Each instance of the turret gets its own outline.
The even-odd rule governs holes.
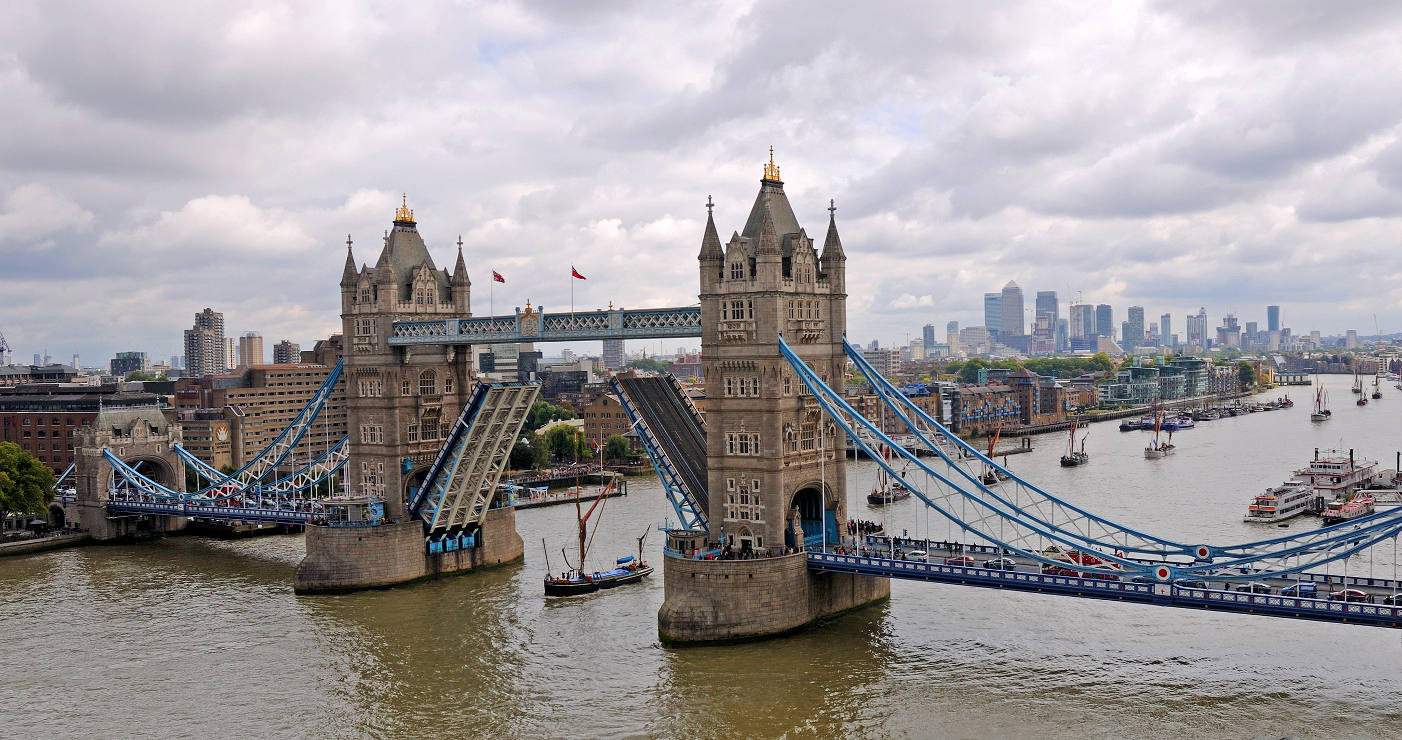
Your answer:
[[[709,292],[715,289],[717,282],[722,278],[723,270],[724,255],[714,222],[712,212],[714,203],[709,195],[706,206],[708,214],[700,252],[698,256],[701,292]]]
[[[354,290],[358,277],[358,272],[352,250],[352,240],[349,233],[346,240],[347,248],[347,254],[340,285],[343,291],[347,289]]]
[[[845,292],[845,263],[846,259],[835,223],[835,206],[834,201],[830,199],[829,211],[830,219],[823,249],[820,259],[820,269],[827,278],[836,292]]]
[[[455,309],[465,314],[469,313],[470,301],[470,289],[471,285],[462,251],[463,243],[460,234],[457,243],[458,249],[456,261],[450,278],[451,291]]]

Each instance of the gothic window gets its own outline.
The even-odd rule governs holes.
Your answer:
[[[726,490],[732,492],[736,490],[736,482],[734,478],[726,478]]]
[[[795,301],[791,300],[787,303],[788,315],[788,319],[795,319]]]
[[[407,442],[419,442],[419,424],[409,424],[407,431]]]
[[[760,481],[761,480],[757,479],[752,482],[751,486],[753,493],[757,494],[761,491]],[[756,503],[759,503],[759,499],[755,498]]]
[[[725,377],[725,388],[724,395],[729,397],[734,395],[734,378],[730,377]]]
[[[751,395],[755,396],[759,396],[759,382],[758,378],[750,378],[751,388]]]
[[[786,374],[783,379],[783,394],[786,396],[791,395],[792,391],[792,377]]]
[[[410,381],[407,379],[403,379],[401,385],[401,395],[406,396],[410,395],[411,391],[410,386]]]
[[[730,267],[730,279],[734,280],[743,279],[743,265],[739,262],[733,262]]]
[[[752,320],[754,317],[753,304],[753,300],[746,300],[746,318]]]
[[[453,378],[450,376],[445,377],[443,391],[445,394],[449,394],[453,393]]]
[[[434,395],[436,392],[436,373],[431,370],[426,370],[419,376],[419,395]]]
[[[359,297],[359,303],[369,303],[371,300],[371,292],[369,288],[364,288],[360,290]]]

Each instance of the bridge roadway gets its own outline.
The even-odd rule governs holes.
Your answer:
[[[109,513],[126,514],[152,514],[222,520],[234,522],[254,522],[304,524],[312,518],[320,515],[320,511],[310,511],[310,500],[306,499],[307,506],[297,510],[270,508],[216,506],[173,502],[108,500],[105,507]]]
[[[808,552],[808,569],[820,572],[848,573],[1069,596],[1135,602],[1153,605],[1402,628],[1402,607],[1382,602],[1398,600],[1394,595],[1402,591],[1402,581],[1377,578],[1301,573],[1297,581],[1316,584],[1319,598],[1279,595],[1279,589],[1297,584],[1296,578],[1222,582],[1222,588],[1212,588],[1210,583],[1182,580],[1171,583],[1155,582],[1146,577],[1078,577],[1064,573],[1043,573],[1039,562],[1011,557],[1016,566],[1009,570],[983,566],[1001,556],[999,547],[945,543],[922,540],[867,536],[866,555]],[[1345,588],[1361,590],[1377,603],[1330,599],[1330,592]],[[947,564],[945,559],[966,554],[975,560],[972,566]],[[1251,584],[1270,589],[1271,593],[1250,593]],[[925,558],[909,556],[912,551],[926,551]]]

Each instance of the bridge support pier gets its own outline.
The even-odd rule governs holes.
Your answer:
[[[135,515],[109,514],[104,503],[93,503],[79,500],[73,506],[75,523],[93,539],[98,542],[143,537],[158,534],[178,532],[186,528],[189,519],[183,517],[148,514]]]
[[[814,573],[808,571],[805,553],[749,560],[701,560],[672,556],[663,557],[665,598],[658,615],[659,638],[666,645],[720,643],[762,639],[790,633],[838,615],[887,600],[890,594],[890,579],[844,574]]]
[[[523,541],[516,531],[514,508],[490,509],[479,533],[479,543],[476,547],[445,553],[426,552],[423,524],[417,521],[360,527],[336,527],[308,525],[306,537],[306,555],[296,569],[294,587],[298,593],[340,592],[393,586],[431,577],[515,562],[523,558]]]

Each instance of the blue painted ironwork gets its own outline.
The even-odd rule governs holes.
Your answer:
[[[1147,534],[1102,518],[1062,500],[1026,481],[966,443],[910,401],[866,362],[859,350],[844,340],[847,353],[861,373],[866,376],[892,415],[901,420],[916,439],[962,476],[980,497],[992,499],[1013,510],[1019,518],[1036,521],[1092,547],[1154,555],[1187,555],[1195,561],[1252,563],[1268,560],[1280,560],[1356,545],[1361,534],[1371,535],[1375,542],[1386,538],[1398,525],[1400,511],[1383,512],[1332,526],[1264,540],[1228,545],[1185,545]],[[962,449],[962,455],[1000,472],[1008,481],[990,486],[948,457],[942,448],[946,444]],[[1012,486],[1015,492],[1029,497],[1030,503],[1022,504],[1011,501],[994,489],[1005,485]],[[1297,572],[1310,564],[1298,562],[1290,571]]]
[[[59,476],[52,487],[52,490],[59,491],[68,488],[72,488],[72,484],[67,482],[74,472],[76,463],[70,463]]]
[[[457,418],[449,435],[410,504],[409,513],[423,522],[427,534],[435,541],[442,541],[445,534],[451,539],[463,531],[480,525],[495,497],[495,490],[512,448],[539,389],[539,383],[479,383]]]
[[[1093,557],[1094,566],[1077,565],[1076,570],[1107,576],[1151,573],[1163,582],[1183,577],[1209,577],[1221,580],[1247,580],[1301,572],[1307,568],[1343,559],[1402,532],[1402,513],[1378,517],[1354,530],[1351,525],[1336,525],[1290,539],[1290,546],[1270,549],[1259,544],[1248,554],[1224,560],[1216,559],[1231,548],[1194,547],[1189,554],[1166,546],[1155,554],[1161,562],[1153,564],[1127,557],[1117,541],[1100,541],[1088,534],[1055,526],[1026,512],[1015,503],[993,495],[985,485],[969,489],[927,465],[914,454],[900,447],[875,425],[860,415],[810,369],[781,338],[780,349],[815,400],[857,445],[871,456],[891,477],[911,490],[919,499],[971,535],[1029,559],[1052,566],[1065,565],[1068,552]],[[919,485],[873,449],[871,440],[889,446],[904,463],[929,477],[930,485]],[[1047,541],[1058,545],[1056,551],[1042,548]],[[964,513],[953,512],[951,505],[958,504]],[[948,493],[938,493],[935,488],[948,489]]]
[[[699,496],[705,492],[691,492],[667,454],[646,422],[640,415],[628,395],[622,388],[617,378],[613,377],[608,381],[618,397],[630,423],[636,430],[647,454],[664,487],[664,492],[676,515],[681,529],[694,530],[706,530],[708,526],[704,508],[699,505]]]
[[[1354,623],[1402,629],[1402,609],[1397,606],[1240,592],[1163,583],[1148,583],[1099,578],[932,563],[883,557],[824,552],[808,552],[808,568],[815,572],[843,573],[1080,597],[1135,602],[1154,605],[1233,612],[1321,621]],[[982,548],[982,555],[997,557],[997,548]]]
[[[514,316],[458,318],[428,321],[395,322],[388,342],[390,346],[482,344],[525,342],[580,341],[588,340],[681,338],[701,336],[700,306],[629,310],[621,309],[555,313],[545,313],[540,310],[517,311]]]
[[[319,502],[310,502],[305,510],[291,510],[267,507],[243,507],[171,501],[142,501],[112,500],[107,503],[106,508],[111,513],[150,514],[202,518],[229,521],[302,524],[321,513]]]
[[[424,522],[430,522],[442,500],[443,492],[441,483],[451,476],[462,455],[462,443],[486,396],[488,384],[478,383],[468,401],[462,409],[449,434],[411,502],[408,510],[409,516],[420,517],[425,503],[429,504],[429,513]]]

